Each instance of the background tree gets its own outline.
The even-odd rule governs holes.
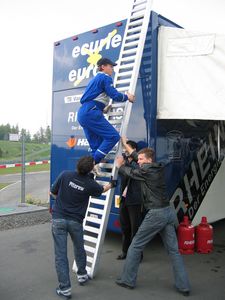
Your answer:
[[[23,132],[25,136],[25,142],[30,143],[30,142],[41,143],[50,143],[51,141],[51,129],[49,125],[45,128],[41,127],[40,128],[32,137],[30,131],[24,128],[20,130],[18,124],[15,126],[13,125],[12,127],[10,124],[2,125],[4,124],[0,125],[0,140],[8,140],[9,138],[9,134],[12,133],[19,133]]]

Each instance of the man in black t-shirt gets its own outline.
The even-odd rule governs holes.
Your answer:
[[[59,286],[56,290],[57,295],[65,297],[67,299],[71,299],[71,286],[69,272],[69,266],[67,254],[67,235],[70,234],[74,248],[74,253],[77,266],[77,276],[79,284],[84,284],[88,279],[86,268],[86,253],[84,248],[83,231],[82,223],[88,206],[89,196],[93,196],[97,197],[112,188],[112,184],[110,183],[104,186],[99,185],[93,178],[91,172],[94,166],[94,159],[90,156],[86,156],[79,159],[77,166],[77,172],[73,171],[66,171],[62,172],[53,184],[51,188],[51,194],[56,200],[53,207],[52,216],[52,233],[54,242],[55,254],[55,263],[59,284]]]

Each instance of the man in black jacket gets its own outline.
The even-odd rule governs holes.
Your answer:
[[[77,266],[77,279],[80,284],[84,284],[88,279],[86,268],[86,253],[84,248],[83,231],[83,220],[88,206],[89,196],[93,196],[97,197],[114,186],[110,183],[103,187],[95,181],[90,173],[93,169],[94,165],[94,159],[90,156],[85,156],[80,158],[77,164],[77,172],[73,171],[66,171],[62,172],[53,184],[51,188],[51,194],[56,200],[53,207],[52,216],[52,233],[54,242],[55,254],[55,263],[59,284],[59,286],[56,290],[57,295],[61,296],[67,299],[71,299],[71,286],[69,272],[69,265],[67,255],[67,237],[69,233],[72,240],[74,248],[74,253]]]
[[[140,182],[121,174],[120,179],[121,179],[120,200],[120,220],[122,235],[122,254],[118,255],[117,259],[122,260],[126,258],[127,252],[132,240],[136,233],[141,223],[142,219],[141,190]],[[123,146],[125,149],[124,160],[125,158],[125,165],[135,169],[138,165],[137,164],[138,157],[137,152],[137,143],[128,139],[128,142],[125,136],[122,139]]]
[[[166,196],[166,191],[164,177],[164,167],[162,164],[153,162],[154,156],[154,151],[149,148],[145,148],[138,152],[138,163],[141,168],[133,169],[124,165],[124,161],[122,157],[117,157],[117,165],[120,173],[130,177],[141,182],[141,193],[143,205],[147,211],[146,215],[134,238],[129,248],[121,277],[115,282],[119,285],[131,289],[135,287],[138,269],[142,252],[146,244],[158,233],[160,234],[166,249],[172,261],[175,281],[175,285],[178,291],[187,297],[190,292],[190,287],[188,278],[181,255],[178,250],[178,246],[175,228],[176,216],[174,210],[169,205],[169,201]]]

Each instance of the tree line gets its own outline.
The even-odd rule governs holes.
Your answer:
[[[47,128],[40,127],[40,128],[35,134],[31,135],[30,131],[26,129],[23,129],[23,128],[20,130],[18,125],[14,126],[9,125],[11,124],[2,125],[4,124],[0,125],[0,140],[9,140],[9,135],[10,133],[19,134],[21,141],[22,132],[24,135],[25,142],[29,143],[50,143],[51,139],[51,130],[50,126],[45,127]]]

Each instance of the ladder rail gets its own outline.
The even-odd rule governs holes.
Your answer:
[[[135,94],[141,61],[149,23],[152,3],[153,0],[133,0],[131,6],[130,12],[131,12],[126,24],[124,35],[118,60],[118,66],[114,78],[114,86],[120,90]],[[105,193],[99,200],[93,197],[90,197],[84,221],[84,230],[86,230],[92,234],[98,235],[93,237],[91,234],[89,239],[86,233],[85,240],[85,248],[94,256],[87,255],[87,262],[91,264],[91,268],[88,264],[87,267],[88,275],[92,278],[95,276],[100,258],[101,251],[103,247],[104,239],[106,231],[114,193],[114,188]],[[106,119],[112,124],[119,126],[120,134],[122,136],[126,135],[132,108],[132,103],[128,101],[125,103],[113,103],[111,98],[110,103],[112,107],[106,116]],[[106,168],[112,169],[111,175],[113,179],[116,179],[118,175],[118,170],[116,167],[116,162],[115,159],[113,165],[109,163],[102,165]],[[120,140],[115,151],[115,155],[122,155],[122,144]],[[103,180],[97,180],[103,184],[109,182],[109,178]],[[118,113],[115,110],[120,107],[122,111]],[[92,229],[90,223],[95,224]],[[90,246],[89,242],[96,246]],[[74,263],[73,270],[75,269],[75,261]],[[98,205],[102,206],[101,210]],[[125,79],[120,79],[125,76]],[[95,215],[97,216],[95,220]]]
[[[134,66],[132,71],[132,75],[129,87],[129,92],[135,95],[135,91],[140,67],[142,55],[144,47],[144,42],[142,43],[139,43],[138,46],[136,54]],[[150,13],[152,5],[152,1],[150,0],[146,2],[146,9],[147,13],[144,14],[144,16],[142,26],[140,33],[140,37],[145,41],[147,34],[150,15]],[[123,123],[121,125],[120,132],[120,136],[122,136],[126,135],[127,130],[132,109],[132,103],[128,101],[125,106]],[[123,49],[120,52],[119,63],[122,58],[123,54],[123,51],[126,46],[126,40],[124,37],[123,42],[121,48]],[[114,164],[112,175],[113,178],[116,178],[118,174],[117,175],[116,165]],[[120,140],[117,154],[121,156],[122,150],[122,146]],[[130,24],[130,19],[133,17],[130,17],[129,21],[127,21],[125,32],[125,33],[129,30]],[[114,82],[117,81],[120,74],[117,71],[117,75],[115,78]],[[120,62],[119,65],[118,70],[120,66]],[[132,5],[135,6],[135,4]]]

